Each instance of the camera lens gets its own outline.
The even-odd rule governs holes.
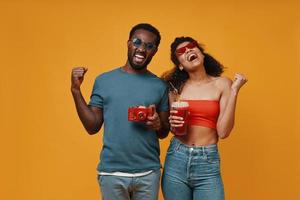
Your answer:
[[[139,120],[145,120],[146,118],[146,113],[141,111],[137,113],[137,116]]]

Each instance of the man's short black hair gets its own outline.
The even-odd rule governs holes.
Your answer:
[[[131,30],[129,35],[129,39],[131,39],[131,38],[135,32],[136,31],[142,29],[150,32],[156,35],[157,37],[156,42],[156,46],[158,47],[160,43],[161,38],[160,33],[155,27],[150,24],[146,23],[142,23],[135,25]]]

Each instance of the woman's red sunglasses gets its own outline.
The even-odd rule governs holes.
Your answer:
[[[184,46],[175,50],[176,54],[179,55],[184,54],[185,53],[187,48],[190,49],[197,47],[197,43],[198,42],[194,41],[192,42],[191,42]]]

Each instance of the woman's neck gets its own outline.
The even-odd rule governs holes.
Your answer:
[[[206,72],[204,66],[202,67],[198,70],[197,71],[189,72],[189,77],[188,82],[192,83],[196,83],[207,82],[210,78],[210,77]]]

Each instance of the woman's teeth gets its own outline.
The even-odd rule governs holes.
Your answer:
[[[197,55],[196,54],[192,54],[188,56],[187,59],[189,62],[190,62],[196,59],[197,57]]]

